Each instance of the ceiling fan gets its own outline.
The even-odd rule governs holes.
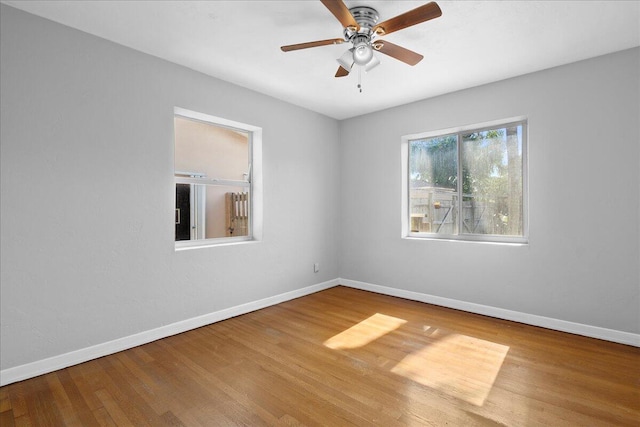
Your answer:
[[[309,48],[350,42],[353,46],[337,59],[339,67],[334,77],[345,77],[351,72],[354,65],[358,65],[368,71],[380,63],[379,59],[374,56],[374,51],[380,52],[413,66],[423,59],[422,55],[387,41],[378,39],[380,37],[441,16],[441,10],[435,2],[431,2],[378,24],[379,15],[375,9],[365,6],[359,6],[348,9],[342,0],[320,0],[327,9],[334,15],[344,28],[344,37],[283,46],[280,49],[285,52]]]

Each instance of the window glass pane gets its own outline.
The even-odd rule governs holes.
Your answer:
[[[176,210],[175,241],[196,240],[227,237],[248,236],[250,220],[249,211],[250,195],[247,187],[189,184],[176,184]]]
[[[247,180],[249,169],[249,132],[232,129],[191,119],[175,116],[175,171],[177,175],[196,176],[210,178],[230,180]]]
[[[439,137],[409,141],[409,197],[410,231],[447,234],[456,234],[458,229],[457,196],[458,167],[457,154],[457,137],[453,135],[447,135]]]
[[[485,234],[511,236],[523,236],[522,126],[512,127],[499,128],[463,134],[461,138],[462,180],[462,227],[461,234]]]

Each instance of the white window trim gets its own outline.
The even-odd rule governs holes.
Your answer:
[[[262,167],[262,128],[178,107],[174,107],[174,117],[178,116],[240,131],[249,132],[250,136],[250,171],[246,181],[227,180],[212,178],[204,178],[181,176],[174,176],[174,195],[173,206],[175,206],[175,183],[194,184],[201,184],[244,187],[250,189],[250,213],[249,236],[224,237],[196,240],[174,241],[176,251],[189,249],[224,246],[231,244],[251,243],[262,240],[263,232],[263,190]],[[175,141],[174,143],[174,157],[175,155]]]
[[[401,207],[401,238],[415,240],[454,241],[500,244],[514,244],[519,245],[528,244],[529,240],[528,178],[528,132],[529,124],[526,116],[517,116],[510,118],[444,129],[432,130],[414,134],[405,135],[401,137],[401,192],[402,196]],[[410,216],[409,207],[410,203],[409,166],[409,147],[410,141],[470,131],[479,131],[507,126],[516,123],[524,123],[522,147],[523,201],[523,236],[515,236],[464,234],[455,235],[419,232],[410,232]],[[460,156],[460,150],[458,146],[458,156]]]

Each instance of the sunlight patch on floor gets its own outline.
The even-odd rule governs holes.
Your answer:
[[[482,406],[489,394],[510,347],[463,335],[453,334],[445,335],[422,349],[408,355],[390,371],[394,373],[478,406]]]
[[[408,321],[379,313],[377,313],[336,335],[324,342],[325,346],[332,349],[352,349],[362,347],[370,343],[395,330]]]

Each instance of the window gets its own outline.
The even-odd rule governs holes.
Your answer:
[[[255,184],[260,181],[260,168],[257,160],[261,139],[261,129],[255,127],[177,108],[174,115],[175,149],[174,179],[175,183],[175,236],[176,248],[182,248],[255,239],[259,223],[256,219],[257,198],[255,193],[261,189]]]
[[[403,236],[523,243],[527,241],[526,148],[527,124],[525,120],[520,120],[403,137],[403,218]]]

